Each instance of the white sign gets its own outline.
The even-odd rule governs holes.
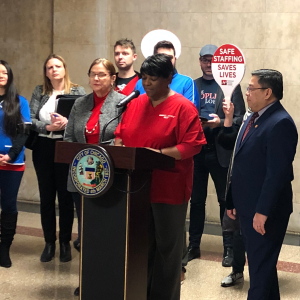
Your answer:
[[[178,37],[173,33],[169,31],[160,29],[155,30],[151,31],[150,32],[146,34],[142,40],[141,45],[141,50],[144,57],[146,58],[149,56],[153,55],[154,46],[159,42],[164,40],[168,41],[172,43],[175,49],[176,55],[174,56],[178,59],[181,53],[181,43]]]
[[[237,46],[230,44],[226,44],[219,47],[214,54],[212,60],[211,66],[214,79],[218,83],[224,94],[227,107],[229,107],[231,97],[233,92],[236,87],[242,80],[244,76],[245,70],[245,58],[241,50]]]

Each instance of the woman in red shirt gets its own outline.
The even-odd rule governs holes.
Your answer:
[[[188,100],[181,95],[176,93],[169,88],[174,70],[170,58],[164,54],[157,54],[147,58],[141,66],[142,83],[146,93],[131,102],[115,132],[115,146],[146,147],[152,150],[172,157],[176,159],[175,168],[167,171],[153,170],[151,190],[151,211],[149,237],[148,282],[148,300],[180,300],[180,282],[183,235],[183,231],[188,201],[191,195],[193,170],[193,156],[200,152],[202,145],[206,143],[196,107]]]

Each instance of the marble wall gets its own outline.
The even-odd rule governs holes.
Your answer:
[[[218,46],[227,43],[232,43],[241,48],[246,58],[247,66],[246,73],[242,83],[242,89],[244,94],[251,75],[251,70],[262,68],[271,68],[279,70],[284,75],[284,98],[282,102],[295,121],[296,125],[300,128],[299,105],[297,99],[300,94],[300,56],[299,52],[300,28],[300,1],[258,0],[249,1],[243,0],[216,0],[212,1],[196,0],[179,1],[169,0],[154,0],[150,2],[145,0],[133,0],[129,1],[113,0],[111,11],[111,30],[110,57],[113,58],[112,54],[114,41],[122,37],[132,38],[137,46],[138,58],[136,65],[137,71],[143,59],[139,46],[143,37],[148,31],[156,29],[168,29],[178,36],[182,44],[182,53],[177,62],[177,68],[180,73],[188,75],[194,79],[201,76],[201,71],[198,61],[200,48],[209,42]],[[300,232],[300,157],[298,152],[294,163],[295,171],[295,179],[293,183],[294,195],[294,212],[290,218],[289,231]],[[218,203],[213,183],[210,180],[208,189],[207,208],[206,216],[208,221],[218,222]]]
[[[113,60],[113,46],[116,40],[125,37],[133,39],[137,47],[138,58],[134,67],[138,71],[143,60],[140,48],[141,40],[145,34],[154,29],[166,29],[175,33],[182,42],[182,53],[177,62],[178,71],[193,78],[201,77],[201,71],[198,62],[198,54],[202,46],[209,43],[220,45],[226,43],[234,43],[244,51],[247,63],[247,69],[242,84],[242,89],[245,93],[251,70],[262,68],[273,68],[282,72],[284,77],[284,98],[282,102],[300,129],[300,105],[298,101],[300,81],[300,2],[289,0],[284,1],[274,0],[216,0],[212,1],[196,0],[146,0],[1,0],[0,5],[1,16],[0,21],[0,57],[9,61],[16,75],[16,82],[21,94],[29,98],[34,87],[41,82],[42,66],[45,57],[52,51],[63,56],[68,64],[72,81],[81,84],[89,91],[87,73],[88,67],[95,57],[106,57]],[[294,209],[289,226],[290,231],[300,232],[300,154],[297,153],[294,165],[295,169],[294,192]],[[35,176],[30,157],[28,152],[27,166],[19,197],[29,201],[38,201],[38,194]],[[213,184],[210,180],[208,191],[207,216],[208,221],[218,222],[218,205]]]

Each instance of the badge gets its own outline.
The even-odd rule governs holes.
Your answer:
[[[89,198],[99,197],[109,190],[109,189],[112,184],[114,171],[112,161],[109,155],[105,149],[99,146],[90,146],[84,149],[77,153],[72,163],[71,168],[71,178],[74,185],[78,192],[82,195]]]

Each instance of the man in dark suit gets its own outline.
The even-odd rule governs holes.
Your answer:
[[[226,199],[227,213],[229,217],[235,219],[235,209],[239,216],[247,253],[250,278],[250,288],[248,292],[248,300],[280,300],[276,265],[292,209],[292,198],[293,194],[291,184],[293,177],[293,169],[292,164],[295,155],[298,137],[296,128],[292,119],[280,103],[283,95],[282,74],[278,71],[265,69],[252,72],[252,76],[246,93],[248,105],[253,112],[246,120],[237,138],[233,160],[230,183]]]
[[[224,94],[213,77],[211,67],[211,59],[218,47],[214,45],[207,45],[201,48],[199,62],[204,76],[194,80],[200,97],[199,115],[210,120],[202,123],[207,143],[202,149],[200,153],[194,156],[194,170],[193,189],[191,199],[189,238],[189,250],[188,257],[189,261],[200,256],[200,243],[203,232],[205,219],[205,209],[207,193],[208,178],[210,173],[214,182],[220,207],[220,221],[222,222],[225,209],[225,192],[227,173],[232,150],[226,150],[218,143],[217,138],[219,131],[224,125],[225,116],[222,108],[223,106],[222,102],[224,98]],[[245,106],[240,86],[238,85],[235,90],[231,99],[234,104],[234,115],[233,122],[235,123],[239,117],[243,116],[245,112]],[[223,238],[224,252],[222,265],[227,267],[231,266],[232,258],[232,236],[223,234]]]

